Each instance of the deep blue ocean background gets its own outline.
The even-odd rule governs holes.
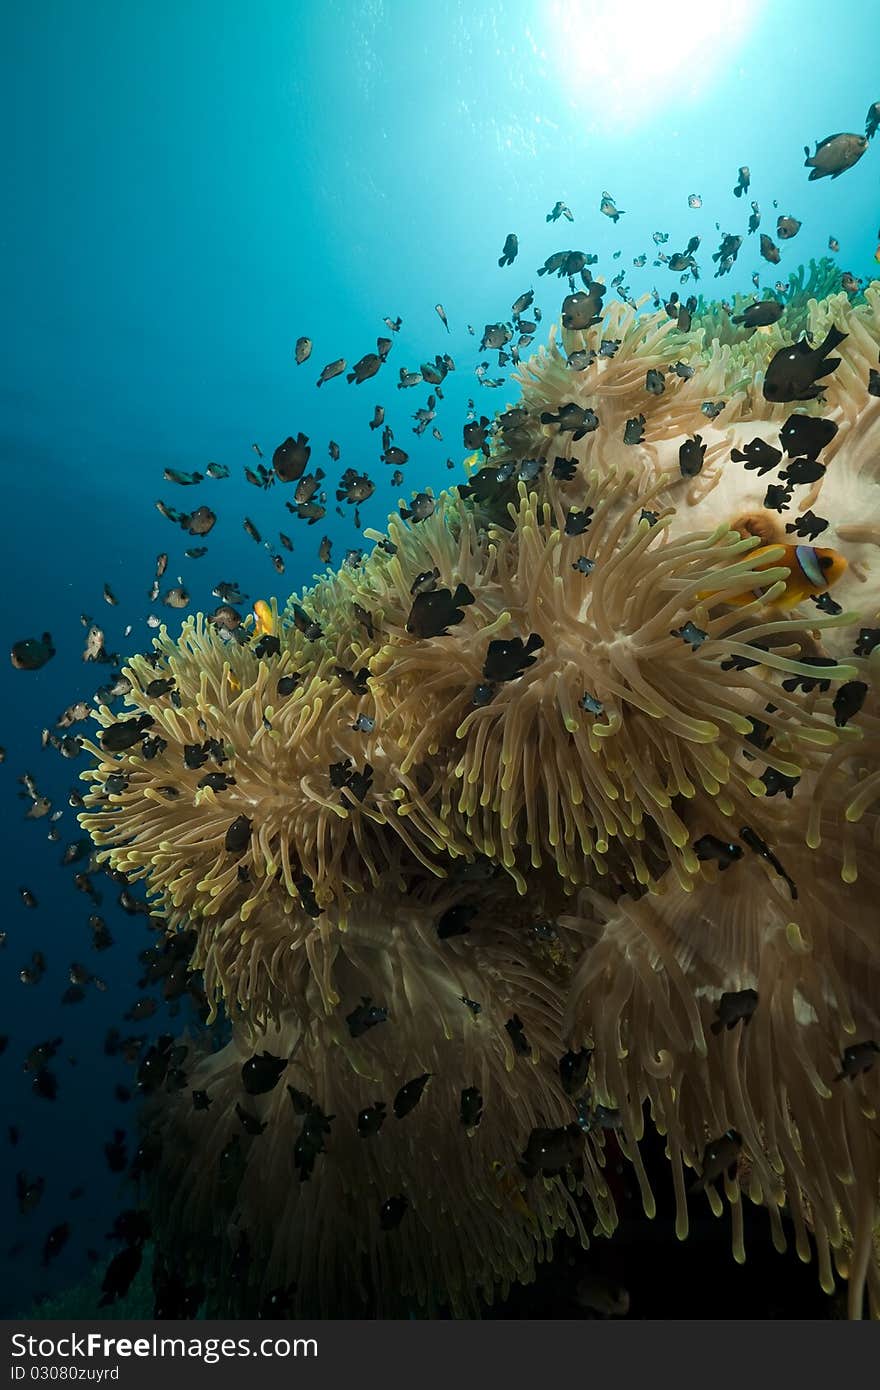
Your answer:
[[[176,629],[182,615],[147,601],[158,551],[169,551],[167,586],[182,576],[196,610],[213,608],[212,585],[235,579],[253,599],[311,584],[323,534],[333,539],[333,564],[360,540],[351,513],[335,515],[334,484],[346,466],[370,473],[378,488],[361,510],[363,525],[380,529],[400,497],[457,483],[468,397],[488,416],[516,400],[517,390],[479,387],[480,340],[484,324],[509,318],[513,298],[533,286],[544,315],[536,347],[557,315],[565,283],[534,274],[548,254],[571,247],[596,253],[606,282],[622,268],[632,294],[692,290],[654,262],[653,230],[669,232],[668,252],[700,234],[703,294],[748,293],[753,269],[768,286],[840,240],[839,266],[869,277],[879,239],[880,138],[842,179],[808,184],[802,146],[836,131],[862,131],[868,104],[880,98],[875,0],[707,0],[681,9],[652,3],[424,0],[122,0],[45,1],[0,10],[3,214],[0,235],[3,626],[6,644],[50,630],[58,655],[38,673],[1,668],[0,799],[3,846],[0,898],[0,1033],[10,1038],[0,1062],[0,1316],[14,1316],[87,1275],[89,1248],[106,1264],[110,1220],[133,1194],[107,1167],[102,1148],[118,1126],[133,1134],[135,1106],[114,1099],[116,1085],[133,1086],[132,1068],[102,1052],[108,1027],[150,1036],[185,1019],[119,1023],[139,996],[137,952],[151,942],[142,918],[121,913],[110,881],[95,877],[116,946],[98,955],[91,947],[90,904],[59,865],[63,847],[80,834],[66,797],[84,763],[40,748],[40,734],[74,698],[90,697],[114,668],[82,664],[83,612],[104,626],[111,652],[148,648],[150,611]],[[283,486],[262,493],[246,483],[243,470],[298,430],[307,434],[329,490],[327,518],[310,527],[285,512]],[[757,236],[747,239],[731,275],[713,282],[710,254],[726,230],[744,234],[753,197],[772,236],[778,212],[803,220],[778,269],[758,260]],[[431,387],[396,390],[397,372],[448,351],[456,363],[437,408],[442,441],[410,432]],[[386,364],[370,383],[314,385],[323,364],[373,351],[386,314],[404,319]],[[183,558],[192,540],[156,512],[157,498],[183,509],[207,502],[220,516],[202,560]],[[35,1098],[21,1064],[35,1042],[61,1035],[56,1102]],[[381,401],[398,444],[410,453],[404,488],[392,488],[368,419]],[[26,821],[16,779],[28,770],[63,813],[60,842],[48,843],[49,820]],[[242,528],[247,515],[277,550],[279,528],[295,541],[284,577]],[[184,489],[162,481],[164,467],[202,471],[210,460],[228,465],[231,477]],[[77,1005],[60,1004],[73,960],[107,981]],[[32,1214],[17,1214],[16,1172],[46,1177],[46,1195]],[[68,1247],[45,1269],[40,1256],[48,1230],[65,1220],[72,1226]],[[18,973],[38,948],[49,964],[41,984],[25,987]],[[516,265],[500,270],[496,261],[511,230],[521,243]],[[297,367],[292,346],[302,334],[315,340],[311,360]],[[616,225],[599,213],[604,189],[626,213]],[[558,198],[570,205],[575,223],[544,221]],[[732,196],[739,165],[752,168],[748,197]],[[21,905],[20,885],[37,894],[36,911]],[[101,599],[106,580],[120,600],[113,609]],[[449,335],[434,311],[445,305]]]

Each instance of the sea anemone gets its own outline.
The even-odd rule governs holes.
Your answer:
[[[411,885],[409,894],[375,893],[358,897],[338,938],[331,973],[341,1007],[328,1017],[317,1007],[307,1016],[300,1003],[263,1034],[237,1023],[227,1046],[189,1061],[187,1092],[158,1103],[152,1137],[161,1145],[162,1162],[153,1182],[154,1225],[186,1273],[206,1279],[212,1312],[259,1309],[277,1290],[290,1290],[290,1308],[299,1314],[404,1316],[416,1307],[429,1314],[442,1305],[465,1317],[534,1274],[536,1260],[550,1259],[553,1236],[562,1229],[588,1243],[585,1208],[595,1229],[610,1235],[616,1216],[601,1170],[601,1145],[578,1133],[579,1175],[534,1175],[527,1185],[518,1163],[536,1127],[564,1131],[573,1110],[556,1065],[563,1004],[559,951],[548,952],[534,916],[538,903],[519,899],[507,879],[457,886]],[[265,1050],[280,1061],[282,1080],[265,1094],[246,1094],[242,1066]],[[385,1112],[376,1132],[360,1133],[358,1115],[380,1103]],[[245,1245],[255,1256],[231,1282],[227,1275]],[[207,1094],[211,1109],[194,1109],[189,1088]],[[398,1202],[393,1230],[383,1225],[383,1207]]]
[[[594,890],[583,890],[576,915],[561,918],[561,927],[582,934],[588,944],[572,979],[566,1023],[568,1045],[593,1047],[591,1082],[598,1102],[620,1110],[627,1152],[635,1164],[648,1214],[655,1202],[637,1150],[644,1128],[643,1104],[667,1142],[677,1205],[676,1233],[683,1239],[689,1227],[684,1167],[702,1170],[705,1147],[731,1129],[739,1135],[749,1162],[705,1184],[705,1195],[717,1216],[722,1210],[716,1180],[731,1204],[734,1258],[744,1261],[742,1193],[767,1207],[777,1248],[786,1246],[779,1211],[791,1218],[800,1257],[810,1258],[809,1229],[814,1237],[823,1289],[833,1292],[832,1255],[839,1275],[850,1278],[850,1314],[860,1316],[866,1284],[873,1315],[880,1313],[880,1271],[873,1246],[880,1212],[880,1147],[873,1124],[880,1098],[876,1070],[860,1076],[844,1067],[847,1048],[866,1049],[877,1034],[880,969],[870,918],[880,879],[870,852],[857,886],[846,887],[827,873],[824,858],[806,849],[804,819],[788,811],[758,820],[785,877],[762,856],[743,849],[743,858],[688,893],[676,884],[663,894],[610,902]],[[755,991],[754,1016],[722,1027],[722,997]]]
[[[668,1142],[682,1235],[687,1225],[682,1164],[702,1169],[705,1146],[734,1129],[741,1147],[724,1180],[742,1257],[742,1191],[768,1206],[778,1242],[783,1204],[804,1255],[813,1231],[825,1288],[835,1268],[851,1278],[851,1311],[878,1307],[876,1072],[851,1076],[845,1054],[880,1033],[877,952],[868,925],[879,838],[874,500],[880,403],[866,389],[880,343],[880,286],[855,304],[841,293],[803,308],[814,339],[834,323],[849,335],[820,401],[770,405],[759,390],[782,330],[709,344],[705,320],[684,333],[670,317],[612,303],[599,323],[522,364],[522,400],[496,424],[488,461],[414,517],[393,517],[370,557],[318,582],[238,643],[201,615],[127,665],[129,716],[101,707],[83,821],[114,868],[145,887],[171,930],[190,929],[211,1005],[231,1019],[233,1040],[214,1054],[197,1045],[187,1084],[215,1099],[207,1116],[175,1094],[151,1101],[163,1155],[153,1186],[158,1228],[211,1273],[214,1307],[233,1312],[295,1283],[301,1312],[448,1306],[460,1314],[532,1272],[557,1232],[613,1229],[594,1107],[616,1108],[649,1210],[653,1202],[638,1152],[645,1103]],[[731,451],[758,435],[772,445],[792,411],[837,425],[808,496],[821,501],[841,601],[819,608],[799,591],[785,518]],[[590,1133],[577,1159],[520,1187],[517,1165],[534,1131]],[[239,1114],[242,1062],[261,1047],[288,1061],[284,1083],[252,1108],[253,1136]],[[357,1136],[357,1112],[419,1076],[431,1077],[417,1107],[367,1140]],[[754,1019],[716,1036],[709,1025],[722,994],[756,992]],[[309,1114],[329,1117],[309,1175],[293,1173],[291,1154]],[[560,1056],[593,1049],[582,1109],[557,1069]],[[223,1280],[245,1232],[261,1251],[261,1273]],[[455,1108],[466,1087],[480,1088],[486,1118],[468,1135]],[[397,1229],[382,1231],[378,1209],[395,1195],[407,1201]],[[351,1026],[359,1004],[388,1014],[361,1037]]]

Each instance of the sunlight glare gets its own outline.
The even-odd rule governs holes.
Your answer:
[[[671,18],[670,8],[655,0],[552,0],[547,9],[545,45],[549,56],[555,50],[556,70],[573,101],[587,102],[592,123],[618,130],[629,128],[663,107],[666,97],[685,102],[697,98],[708,86],[719,63],[730,64],[732,46],[743,35],[757,8],[757,0],[705,0],[682,11],[680,24]]]

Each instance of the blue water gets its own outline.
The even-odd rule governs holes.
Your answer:
[[[197,608],[212,607],[211,585],[235,578],[253,598],[310,584],[322,535],[331,536],[335,564],[359,541],[351,510],[335,515],[332,484],[349,465],[377,480],[361,522],[379,529],[400,495],[461,480],[445,464],[460,460],[468,397],[487,415],[517,398],[515,389],[481,390],[474,375],[483,325],[508,316],[513,298],[534,285],[547,330],[565,290],[534,272],[555,249],[594,251],[606,280],[624,267],[633,294],[684,287],[654,266],[653,230],[669,231],[668,252],[700,234],[703,293],[748,292],[754,268],[766,285],[840,241],[840,268],[871,274],[880,217],[880,138],[842,179],[807,183],[802,146],[837,130],[862,131],[868,105],[879,97],[873,0],[743,0],[684,7],[619,3],[293,0],[78,4],[3,6],[0,30],[4,205],[0,297],[5,313],[0,396],[5,524],[0,558],[6,643],[51,630],[58,656],[36,674],[2,667],[3,855],[0,1032],[11,1037],[0,1063],[4,1127],[0,1135],[0,1315],[21,1312],[37,1294],[71,1286],[88,1271],[87,1248],[107,1259],[106,1231],[127,1190],[107,1170],[101,1147],[132,1115],[112,1097],[132,1072],[101,1053],[103,1035],[138,998],[136,953],[148,943],[141,921],[118,912],[113,885],[96,879],[116,948],[96,956],[86,922],[92,907],[56,863],[78,831],[65,797],[81,766],[40,748],[39,734],[73,698],[90,696],[112,668],[82,665],[83,611],[105,626],[110,650],[146,648],[150,610],[174,624],[180,616],[147,602],[157,552],[169,550],[168,584],[181,574]],[[327,518],[310,528],[284,511],[282,487],[263,493],[245,483],[243,468],[301,429],[330,490]],[[772,236],[778,211],[804,222],[777,269],[759,261],[752,236],[729,277],[712,282],[710,254],[726,230],[743,233],[753,196]],[[431,389],[395,390],[397,373],[447,350],[456,362],[437,415],[444,440],[411,434],[411,415]],[[361,386],[314,383],[324,363],[373,351],[386,314],[404,321],[380,376]],[[208,502],[220,515],[203,560],[182,557],[191,540],[154,510],[157,497],[182,508]],[[20,1066],[30,1045],[61,1033],[56,1103],[33,1098]],[[27,769],[64,811],[59,845],[47,844],[48,820],[24,821],[16,778]],[[405,489],[393,489],[368,422],[378,401],[409,459]],[[73,959],[101,975],[110,987],[71,1007],[59,1005]],[[282,528],[296,545],[282,578],[241,527],[246,514],[274,545]],[[231,478],[185,490],[162,481],[163,467],[202,471],[210,459],[229,465]],[[47,1193],[35,1213],[18,1217],[15,1172],[45,1175]],[[73,1227],[69,1246],[47,1270],[39,1262],[47,1230],[64,1219]],[[36,947],[48,955],[47,977],[28,990],[17,975]],[[500,271],[496,262],[508,231],[521,241],[516,265]],[[615,226],[598,212],[606,188],[626,214]],[[297,368],[292,345],[301,334],[314,339],[312,360]],[[740,164],[752,168],[748,198],[731,195]],[[545,215],[562,198],[576,220],[547,225]],[[38,894],[36,912],[20,905],[20,883]],[[121,602],[109,609],[100,594],[107,580]],[[22,1131],[17,1149],[6,1143],[5,1124]],[[433,309],[439,300],[449,316],[448,336]],[[338,465],[326,456],[331,437],[342,449]],[[161,1017],[126,1031],[157,1032]]]

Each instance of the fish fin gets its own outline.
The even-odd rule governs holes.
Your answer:
[[[718,1019],[711,1024],[711,1032],[716,1035],[720,1032],[723,1026],[724,1026],[722,1021]]]
[[[823,172],[817,168],[813,168],[813,169],[809,176],[809,181],[814,181],[822,177],[823,177]]]
[[[816,379],[818,380],[834,371],[840,365],[841,359],[839,358],[828,358],[824,360],[821,371],[816,374]]]
[[[823,354],[832,351],[836,348],[845,340],[848,335],[840,330],[833,324],[829,329],[819,351]]]

